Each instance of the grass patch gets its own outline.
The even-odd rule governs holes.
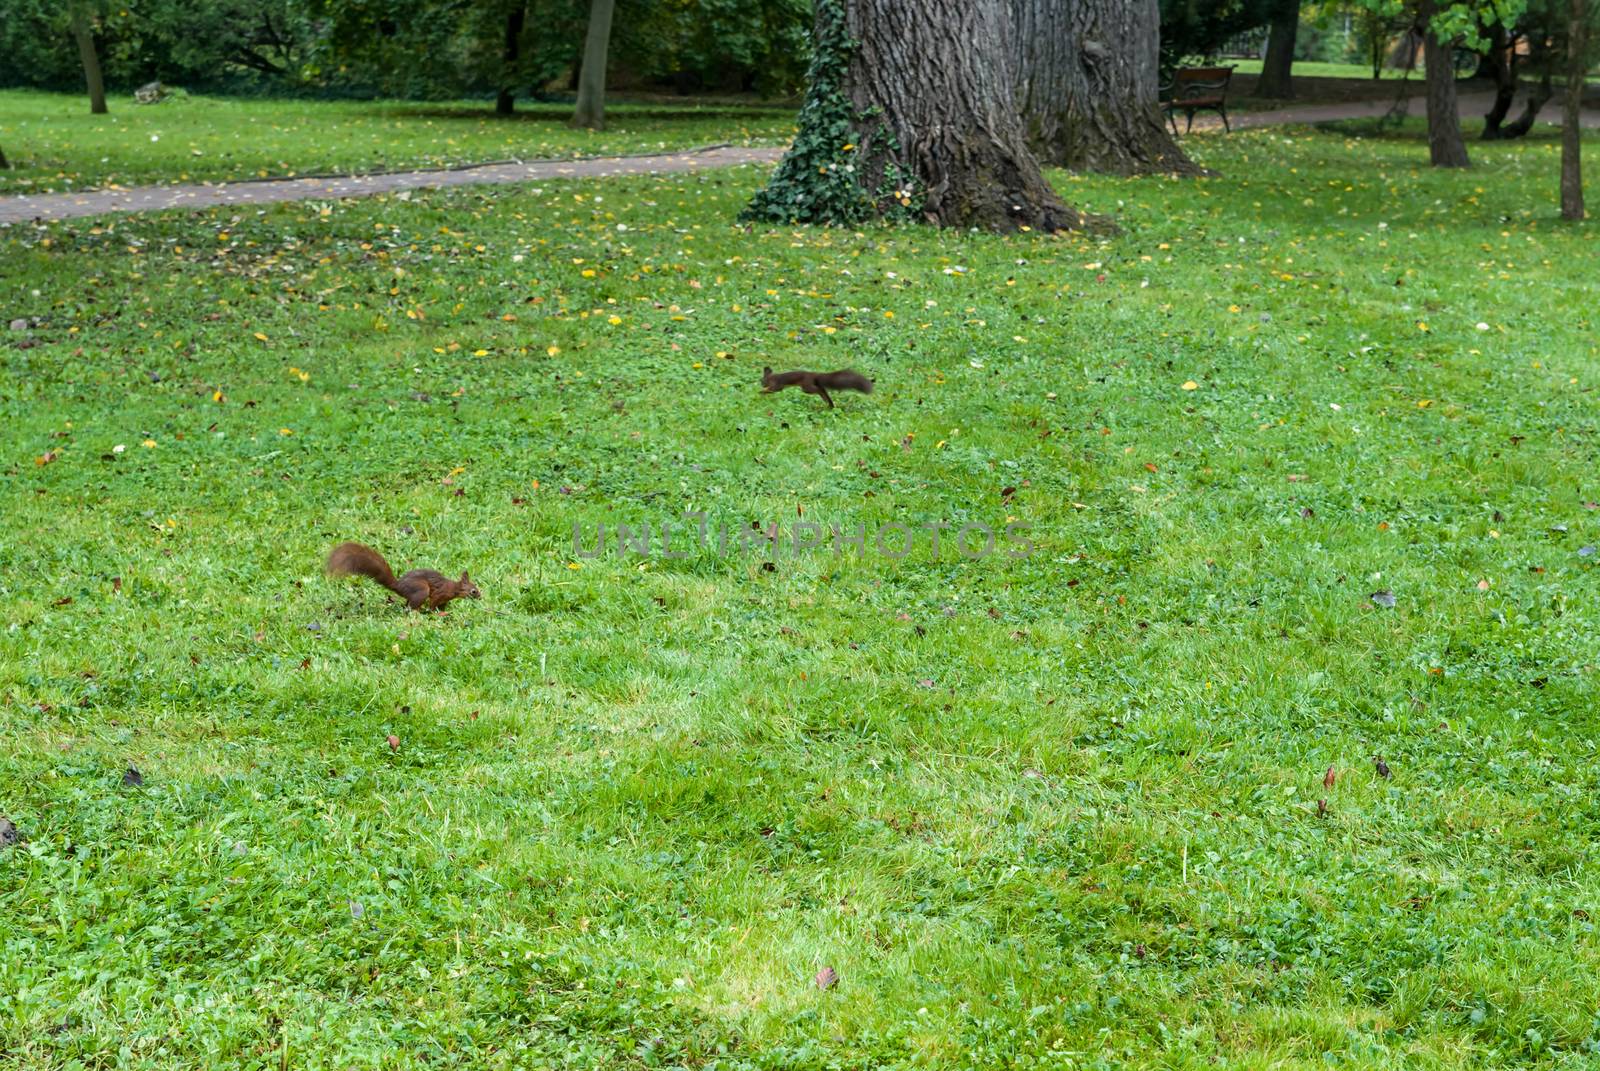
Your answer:
[[[0,173],[0,194],[60,191],[103,186],[242,179],[460,165],[473,162],[673,151],[717,143],[784,144],[793,132],[793,109],[714,105],[613,104],[607,108],[608,130],[597,132],[570,128],[571,105],[519,104],[516,116],[503,119],[486,103],[335,102],[184,96],[144,107],[126,98],[113,99],[109,115],[91,115],[82,96],[23,90],[0,90],[0,141],[14,167]]]
[[[1600,511],[1593,229],[1553,222],[1556,153],[1548,142],[1476,148],[1472,173],[1430,172],[1421,144],[1272,130],[1189,142],[1222,177],[1188,182],[1056,177],[1069,201],[1124,223],[1109,241],[888,230],[746,229],[730,222],[765,174],[760,169],[88,220],[0,231],[0,320],[28,322],[1,337],[0,801],[26,842],[0,852],[0,1050],[10,1067],[999,1067],[1579,1066],[1600,1048],[1596,769]],[[869,556],[574,558],[572,528],[670,519],[690,509],[727,523],[1032,523],[1031,557]],[[374,586],[323,580],[321,555],[347,537],[374,543],[397,564],[472,570],[486,597],[438,617],[406,616]],[[826,411],[813,397],[756,393],[761,365],[860,368],[878,387]]]

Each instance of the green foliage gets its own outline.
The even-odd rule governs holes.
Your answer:
[[[1512,26],[1527,8],[1529,0],[1437,0],[1428,21],[1428,29],[1439,41],[1450,42],[1467,49],[1479,49],[1486,43],[1485,30],[1496,24]],[[1418,10],[1418,0],[1351,0],[1352,4],[1385,20],[1391,20],[1412,15]]]
[[[125,90],[154,79],[198,89],[249,90],[272,84],[287,88],[305,84],[315,45],[315,25],[304,0],[135,0],[113,3],[88,1],[88,7],[106,84]],[[83,71],[67,28],[68,5],[51,0],[5,0],[5,16],[0,18],[0,54],[16,61],[0,64],[0,86],[22,85],[67,90],[82,88]]]
[[[651,3],[622,0],[632,11],[614,27],[613,55],[626,71],[647,79],[672,82],[685,90],[755,91],[764,96],[787,95],[803,86],[808,56],[808,29],[812,15],[811,0],[657,0]]]
[[[1073,204],[1119,217],[1115,240],[904,229],[746,228],[730,222],[764,176],[754,169],[120,217],[0,229],[0,808],[26,841],[0,850],[0,1049],[9,1068],[707,1069],[1579,1069],[1600,1053],[1596,770],[1600,768],[1600,509],[1593,231],[1549,226],[1554,139],[1482,147],[1470,176],[1417,168],[1419,144],[1277,129],[1185,141],[1218,176],[1200,182],[1054,175]],[[1041,550],[1026,561],[870,558],[574,560],[571,526],[675,518],[693,508],[729,522],[1032,521]],[[486,596],[443,617],[406,617],[373,585],[322,579],[321,555],[345,537],[374,542],[397,564],[471,570]],[[828,412],[813,397],[756,393],[762,367],[859,367],[878,387]]]
[[[1267,25],[1285,0],[1160,0],[1161,63],[1164,69],[1169,70],[1191,57],[1212,55],[1231,39],[1241,34]]]
[[[438,100],[496,93],[507,86],[527,95],[566,78],[578,62],[588,5],[578,0],[317,0],[88,0],[108,86],[125,90],[154,79],[197,90],[370,95]],[[805,59],[806,0],[624,0],[612,34],[612,67],[623,80],[691,89],[752,90],[779,96],[796,90]],[[76,51],[67,32],[66,6],[56,0],[6,0],[0,23],[0,54],[16,61],[0,64],[0,86],[29,86],[69,90],[83,82]],[[504,58],[508,16],[516,7],[526,10],[515,62]]]

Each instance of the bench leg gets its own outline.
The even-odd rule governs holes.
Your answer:
[[[1225,106],[1219,106],[1218,111],[1224,124],[1225,133],[1231,133],[1231,128],[1225,108]]]
[[[1194,109],[1188,109],[1186,112],[1186,121],[1185,134],[1192,132],[1192,124],[1195,113]]]

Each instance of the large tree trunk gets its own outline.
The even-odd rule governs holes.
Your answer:
[[[1080,170],[1126,174],[1199,172],[1168,133],[1158,108],[1159,10],[1157,0],[1009,0],[1013,23],[1010,38],[1016,45],[1017,105],[1029,145],[1041,162]]]
[[[746,210],[743,217],[779,222],[852,223],[874,214],[921,219],[941,226],[1050,232],[1088,226],[1089,218],[1065,205],[1045,180],[1027,144],[1017,107],[1007,0],[817,0],[807,98],[800,112],[798,137],[770,181]]]
[[[1294,52],[1300,15],[1300,0],[1283,0],[1275,18],[1271,22],[1267,48],[1262,68],[1253,96],[1272,99],[1289,99],[1293,97],[1291,76]]]
[[[572,121],[572,126],[599,130],[604,128],[604,97],[610,30],[615,0],[591,0],[590,13],[580,73],[575,111]]]
[[[106,103],[102,76],[92,32],[86,12],[80,5],[75,4],[71,11],[71,30],[79,51],[93,114],[103,114],[108,111]]]
[[[1428,133],[1431,162],[1434,167],[1469,167],[1470,163],[1461,130],[1457,99],[1452,42],[1439,40],[1428,21],[1437,8],[1433,0],[1424,0],[1422,8],[1425,72],[1426,76]]]
[[[514,113],[515,96],[512,84],[517,76],[517,63],[520,51],[520,38],[524,29],[526,8],[524,3],[518,3],[507,15],[503,56],[505,71],[503,76],[507,84],[499,90],[496,103],[496,113],[502,115],[510,115]]]
[[[1581,221],[1585,216],[1581,166],[1581,102],[1586,79],[1587,0],[1571,0],[1567,50],[1566,92],[1564,101],[1561,158],[1561,217],[1566,220]]]

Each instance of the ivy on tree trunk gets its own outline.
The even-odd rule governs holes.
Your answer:
[[[1177,173],[1198,174],[1200,169],[1184,154],[1166,128],[1159,107],[1159,45],[1160,13],[1157,0],[1011,0],[1012,38],[1016,46],[1017,104],[1030,147],[1041,162],[1074,169],[1119,174]]]
[[[809,85],[794,143],[766,187],[749,204],[741,218],[786,223],[852,224],[873,216],[921,218],[941,226],[1054,231],[1088,226],[1091,219],[1064,204],[1046,181],[1029,148],[1015,107],[1013,61],[1007,40],[1008,0],[816,0]]]

